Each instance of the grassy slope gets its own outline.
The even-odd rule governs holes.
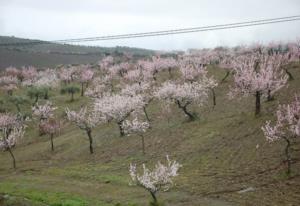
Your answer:
[[[149,194],[140,188],[129,186],[129,180],[128,167],[130,162],[152,164],[161,159],[167,154],[184,165],[175,181],[177,186],[168,192],[159,194],[159,198],[165,201],[167,205],[178,206],[205,205],[227,206],[240,205],[297,205],[300,201],[299,177],[300,171],[299,157],[294,159],[292,178],[287,179],[284,173],[284,165],[280,163],[283,158],[283,142],[267,143],[260,129],[266,120],[274,117],[274,112],[277,107],[278,103],[287,103],[293,98],[293,94],[299,92],[300,80],[300,64],[294,66],[291,70],[296,80],[289,82],[289,87],[282,90],[276,95],[276,100],[272,102],[263,102],[262,117],[254,118],[254,97],[238,100],[229,101],[226,95],[231,81],[229,80],[217,88],[217,106],[213,109],[210,104],[200,108],[195,108],[199,115],[199,120],[192,122],[186,122],[182,113],[174,107],[173,112],[169,118],[162,114],[158,102],[151,103],[149,110],[152,121],[152,130],[146,134],[146,155],[142,157],[139,137],[135,136],[120,138],[117,127],[113,124],[100,126],[94,133],[95,139],[95,155],[90,155],[88,149],[88,143],[84,133],[74,126],[66,124],[61,135],[55,139],[55,152],[51,154],[48,137],[38,137],[36,130],[29,128],[26,136],[14,151],[17,161],[18,168],[15,172],[11,169],[11,161],[8,153],[0,153],[0,192],[21,198],[25,197],[33,202],[49,205],[115,205],[119,202],[123,205],[146,205],[150,198]],[[58,112],[61,116],[65,106],[77,108],[82,104],[86,103],[86,99],[81,99],[67,105],[68,97],[62,96],[53,90],[52,100],[60,107]],[[224,72],[212,67],[210,71],[218,79],[222,79]],[[255,191],[239,194],[238,191],[250,187],[254,187]],[[298,157],[300,151],[294,151],[293,156]]]

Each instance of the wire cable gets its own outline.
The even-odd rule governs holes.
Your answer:
[[[207,26],[195,27],[179,29],[167,30],[158,31],[150,32],[135,33],[127,34],[114,35],[95,37],[82,38],[70,39],[59,40],[49,41],[35,40],[28,42],[24,42],[4,43],[0,44],[0,46],[24,46],[28,45],[47,44],[55,43],[58,44],[62,44],[82,42],[101,41],[113,40],[124,39],[136,38],[156,36],[162,36],[178,34],[192,33],[199,32],[212,31],[229,29],[247,27],[262,25],[273,24],[277,23],[297,21],[300,20],[300,15],[294,15],[296,16],[281,17],[279,18],[265,19],[249,21],[239,22],[226,24],[222,24]]]

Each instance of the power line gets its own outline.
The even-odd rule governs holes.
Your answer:
[[[146,37],[155,36],[160,36],[178,34],[190,33],[201,32],[209,31],[222,30],[236,28],[247,27],[261,25],[271,24],[284,22],[300,20],[300,18],[294,18],[296,19],[281,20],[269,22],[264,22],[252,24],[247,24],[230,26],[216,27],[204,29],[200,29],[184,31],[171,32],[167,32],[151,34],[146,33],[144,34],[122,35],[124,36],[118,37],[120,36],[102,37],[96,37],[88,39],[81,39],[69,41],[65,41],[57,42],[55,43],[63,43],[82,42],[96,41],[111,40],[123,39],[134,38]]]
[[[130,36],[137,37],[135,36],[140,36],[144,37],[144,35],[152,35],[177,34],[178,32],[182,33],[183,32],[187,33],[200,30],[211,29],[220,27],[235,26],[246,24],[265,23],[270,23],[273,21],[287,21],[293,19],[297,20],[296,19],[300,18],[300,15],[296,15],[294,16],[282,17],[278,18],[266,19],[250,21],[239,22],[227,24],[222,24],[209,26],[195,27],[179,29],[167,30],[158,31],[141,33],[134,33],[128,34],[114,35],[97,37],[81,38],[75,39],[59,40],[53,41],[56,42],[68,42],[75,41],[73,42],[84,41],[92,41],[96,39],[96,40],[109,39],[113,38],[113,39],[117,38],[121,38]]]
[[[220,30],[247,27],[262,25],[273,24],[277,23],[297,21],[300,20],[300,15],[294,15],[296,16],[281,17],[279,18],[265,19],[249,21],[239,22],[227,24],[222,24],[209,26],[195,27],[179,29],[167,30],[158,31],[150,32],[136,33],[116,35],[84,38],[69,39],[50,41],[44,41],[38,40],[36,41],[24,42],[6,43],[0,44],[0,46],[15,46],[43,44],[58,43],[64,43],[85,42],[96,41],[113,40],[122,39],[137,38],[155,36],[161,36],[177,34],[191,33],[200,32]]]

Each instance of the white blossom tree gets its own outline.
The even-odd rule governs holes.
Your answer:
[[[0,86],[1,90],[6,91],[8,95],[12,95],[14,90],[16,90],[18,87],[18,81],[17,77],[11,76],[3,76],[1,77],[0,78]]]
[[[25,125],[23,123],[16,115],[8,114],[4,114],[0,113],[0,149],[4,150],[9,152],[12,159],[13,168],[16,169],[16,161],[12,150],[15,146],[18,140],[24,136],[25,129]]]
[[[149,114],[148,116],[147,108],[152,101],[154,97],[153,96],[153,87],[152,82],[148,82],[142,81],[144,82],[135,83],[130,85],[126,84],[126,85],[121,87],[123,88],[120,93],[127,96],[133,97],[137,95],[141,96],[144,102],[143,111],[148,122],[149,120],[150,122]]]
[[[143,169],[143,173],[139,174],[137,171],[136,165],[134,164],[130,164],[130,168],[129,170],[132,181],[132,183],[143,188],[148,191],[149,191],[153,199],[152,205],[157,206],[158,206],[157,193],[157,192],[162,191],[167,191],[174,185],[173,180],[173,178],[177,176],[179,168],[182,167],[177,161],[171,161],[167,155],[167,161],[165,165],[160,162],[157,163],[152,171],[148,169],[145,165],[145,164],[142,165]]]
[[[81,85],[81,96],[85,95],[84,94],[84,86],[85,84],[87,89],[89,82],[91,82],[94,76],[94,71],[88,68],[88,66],[83,66],[83,68],[81,68],[81,71],[79,77],[79,81]]]
[[[229,93],[229,97],[233,98],[238,95],[246,96],[250,95],[254,95],[256,100],[255,103],[255,115],[260,114],[261,108],[261,96],[269,97],[267,95],[273,94],[279,90],[287,84],[288,76],[284,74],[282,70],[279,70],[280,64],[274,64],[269,56],[262,56],[258,58],[255,54],[245,56],[241,57],[235,62],[235,66],[234,68],[235,72],[234,77],[234,85],[231,89]]]
[[[175,103],[178,107],[180,109],[189,117],[189,120],[195,120],[195,115],[189,111],[188,110],[188,106],[192,104],[193,103],[197,103],[198,106],[202,105],[207,101],[208,97],[208,90],[205,84],[200,84],[199,82],[195,82],[191,83],[186,82],[182,84],[177,84],[173,82],[169,81],[165,82],[164,82],[162,86],[156,91],[154,95],[159,99],[164,100],[168,103]]]
[[[124,131],[124,133],[128,135],[132,134],[136,134],[140,136],[142,141],[142,151],[144,155],[145,153],[145,145],[144,134],[150,126],[148,122],[144,122],[139,120],[138,118],[134,118],[132,121],[128,120],[126,120],[122,123],[122,127]]]
[[[57,108],[58,107],[54,107],[52,103],[49,101],[48,100],[45,104],[41,105],[38,104],[38,103],[34,106],[32,107],[33,115],[34,117],[38,119],[39,125],[39,127],[40,135],[44,134],[44,133],[41,126],[45,122],[50,118],[52,118],[54,116],[54,112]]]
[[[125,135],[124,131],[122,127],[123,122],[128,118],[133,111],[138,112],[142,109],[145,104],[143,100],[142,96],[138,95],[134,96],[130,96],[119,94],[109,95],[104,96],[101,98],[96,99],[94,105],[94,111],[100,116],[108,121],[115,121],[117,124],[119,128],[120,132],[120,136],[124,136]]]
[[[216,80],[211,76],[208,75],[207,66],[210,57],[205,55],[204,56],[202,52],[198,54],[191,56],[182,56],[180,60],[179,61],[179,66],[180,64],[179,70],[181,74],[181,78],[185,81],[192,82],[190,83],[197,81],[206,86],[206,88],[210,90],[212,95],[213,105],[214,106],[216,106],[216,100],[215,87],[218,85]]]
[[[99,117],[94,111],[90,111],[87,107],[82,107],[78,112],[74,111],[70,111],[67,107],[66,110],[66,112],[68,120],[76,124],[77,127],[85,131],[87,135],[89,140],[89,144],[90,154],[92,154],[94,153],[93,144],[92,129],[98,125],[100,123],[105,121],[105,119]]]
[[[54,135],[59,134],[61,128],[60,123],[59,121],[54,119],[55,118],[48,118],[48,119],[42,122],[40,126],[40,127],[43,132],[43,133],[48,134],[50,138],[51,150],[52,151],[54,151],[54,143],[53,141]]]
[[[291,174],[291,166],[292,162],[291,155],[291,148],[293,141],[300,137],[300,98],[299,96],[295,96],[295,98],[293,102],[289,104],[285,105],[279,105],[277,112],[276,111],[277,116],[277,120],[274,126],[271,126],[271,121],[267,121],[265,126],[262,127],[262,129],[266,138],[269,142],[273,142],[281,139],[285,141],[286,142],[285,153],[286,160],[287,166],[287,174]]]

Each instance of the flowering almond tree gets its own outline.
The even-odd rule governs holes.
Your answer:
[[[207,73],[204,67],[200,68],[195,68],[192,64],[188,64],[186,65],[182,65],[180,66],[180,70],[183,80],[187,81],[192,82],[196,81],[201,75],[205,75]]]
[[[107,120],[108,121],[115,121],[118,125],[120,132],[120,136],[124,136],[125,135],[124,131],[122,127],[123,122],[128,118],[133,111],[139,112],[143,107],[145,104],[141,95],[131,96],[124,95],[118,94],[114,94],[116,95],[107,95],[95,100],[94,107],[95,112],[102,118]]]
[[[147,121],[151,121],[147,112],[147,107],[153,99],[153,94],[151,82],[138,82],[140,83],[136,83],[129,85],[125,85],[121,92],[122,95],[126,95],[132,97],[136,95],[140,95],[142,98],[144,103],[143,110]]]
[[[229,93],[229,97],[233,98],[238,95],[248,96],[249,95],[254,95],[256,99],[255,104],[255,115],[260,114],[261,108],[261,96],[268,96],[268,94],[273,94],[279,90],[287,84],[288,76],[284,74],[282,70],[279,70],[280,64],[274,65],[271,60],[273,59],[266,56],[258,59],[254,54],[242,57],[235,64],[234,71],[235,69],[234,80],[234,85]]]
[[[142,70],[139,67],[138,69],[130,70],[124,75],[124,79],[130,82],[134,83],[138,83],[140,84],[143,80],[144,78]]]
[[[233,63],[232,65],[233,59],[235,57],[231,56],[226,56],[222,58],[219,63],[219,67],[226,71],[226,73],[224,77],[222,78],[221,83],[225,82],[227,78],[228,78],[230,74],[233,74]]]
[[[79,82],[81,83],[81,96],[85,95],[84,94],[84,84],[86,84],[86,88],[88,87],[88,83],[93,79],[94,75],[94,71],[88,68],[84,67],[85,68],[82,68],[79,78]]]
[[[197,57],[197,59],[193,58],[189,60],[185,58],[181,60],[179,69],[181,73],[183,81],[184,80],[185,81],[192,82],[190,83],[197,81],[199,82],[209,90],[211,91],[213,100],[213,106],[217,105],[216,104],[216,97],[214,88],[218,85],[216,81],[213,77],[208,77],[208,74],[206,66],[200,62],[199,61]]]
[[[89,144],[90,154],[94,154],[93,145],[92,129],[97,126],[100,122],[104,121],[104,119],[100,119],[96,114],[95,112],[89,111],[88,111],[87,107],[82,107],[78,112],[74,111],[70,111],[67,107],[66,110],[66,112],[68,120],[76,124],[77,127],[85,131],[87,135],[89,140]]]
[[[59,79],[63,82],[65,83],[63,84],[67,84],[74,80],[76,75],[77,69],[75,67],[72,67],[68,68],[62,68],[59,73]]]
[[[160,59],[160,57],[153,56],[152,59],[152,61],[139,61],[138,64],[141,69],[142,67],[143,75],[145,80],[150,80],[151,78],[154,82],[155,81],[157,80],[157,76],[158,72],[162,69],[161,65],[162,66]]]
[[[53,104],[49,101],[43,105],[39,105],[38,103],[34,106],[32,107],[33,115],[34,116],[38,119],[39,123],[39,127],[40,135],[44,134],[43,130],[42,129],[42,124],[48,120],[48,119],[53,117],[54,116],[54,112],[57,108],[58,107],[53,107]]]
[[[279,106],[276,114],[277,114],[277,121],[274,126],[271,126],[271,121],[267,121],[265,126],[262,127],[265,136],[269,142],[271,142],[276,141],[281,139],[285,141],[286,143],[285,152],[287,167],[287,174],[291,174],[291,166],[292,162],[291,155],[291,148],[292,144],[295,139],[300,137],[300,97],[296,96],[294,101],[290,104],[285,105],[281,105]]]
[[[104,58],[98,63],[101,69],[108,69],[108,67],[112,66],[114,63],[114,58],[111,56],[107,56]]]
[[[106,76],[97,77],[92,80],[91,84],[87,89],[85,93],[86,96],[93,98],[100,98],[106,94],[107,93],[112,93],[114,90],[113,77],[110,75],[104,75]]]
[[[49,97],[48,93],[50,89],[57,88],[59,85],[60,80],[59,79],[57,74],[55,70],[51,69],[44,69],[46,70],[39,71],[37,77],[35,78],[37,79],[32,82],[32,86],[36,88],[39,90],[43,91],[44,100],[45,99],[49,99]]]
[[[32,86],[32,85],[36,78],[38,74],[37,69],[34,67],[30,66],[28,67],[22,67],[21,72],[19,78],[24,86]]]
[[[54,119],[54,118],[51,118],[47,119],[48,120],[42,122],[40,128],[41,126],[42,131],[47,134],[49,134],[50,138],[51,147],[51,151],[54,151],[54,145],[53,141],[54,135],[59,133],[60,131],[60,122]]]
[[[195,120],[196,117],[190,111],[189,112],[187,107],[193,103],[198,103],[196,104],[201,105],[208,100],[208,90],[205,85],[203,85],[198,82],[188,83],[186,82],[182,84],[177,84],[173,82],[169,81],[167,81],[156,91],[154,95],[159,99],[164,100],[168,103],[175,103],[178,107],[180,109],[189,117],[189,120]]]
[[[162,191],[168,191],[174,184],[172,179],[178,175],[178,171],[180,167],[182,167],[179,163],[175,161],[171,161],[168,156],[166,156],[167,160],[166,165],[163,164],[159,162],[155,165],[154,169],[151,171],[147,168],[146,168],[145,164],[142,165],[143,169],[143,174],[138,174],[135,164],[130,164],[130,168],[129,170],[132,181],[132,183],[143,188],[148,191],[149,191],[153,199],[153,202],[151,202],[151,205],[156,206],[160,205],[159,204],[156,196],[157,192]]]
[[[127,120],[126,120],[123,122],[122,127],[124,131],[124,133],[128,135],[132,134],[136,134],[140,136],[142,141],[142,149],[144,155],[145,153],[145,148],[144,135],[143,135],[147,130],[149,127],[150,126],[148,122],[144,122],[140,121],[136,118],[131,121]]]
[[[173,77],[172,70],[176,69],[178,66],[178,62],[172,57],[169,57],[165,58],[160,58],[156,59],[158,60],[157,64],[159,65],[161,71],[162,70],[167,70],[169,74],[169,78],[172,78]]]
[[[0,138],[0,149],[1,149],[10,153],[12,160],[13,167],[15,170],[16,166],[16,162],[12,149],[16,144],[18,140],[24,136],[24,132],[25,126],[22,121],[20,121],[17,117],[17,116],[10,114],[0,114],[0,133],[1,131]]]
[[[20,70],[16,69],[18,68],[13,67],[9,67],[5,69],[5,74],[8,76],[10,76],[17,77],[17,79],[20,74]]]
[[[4,76],[0,77],[0,86],[1,90],[2,90],[6,91],[8,95],[12,95],[14,90],[16,90],[18,87],[18,81],[17,77],[11,76]]]

